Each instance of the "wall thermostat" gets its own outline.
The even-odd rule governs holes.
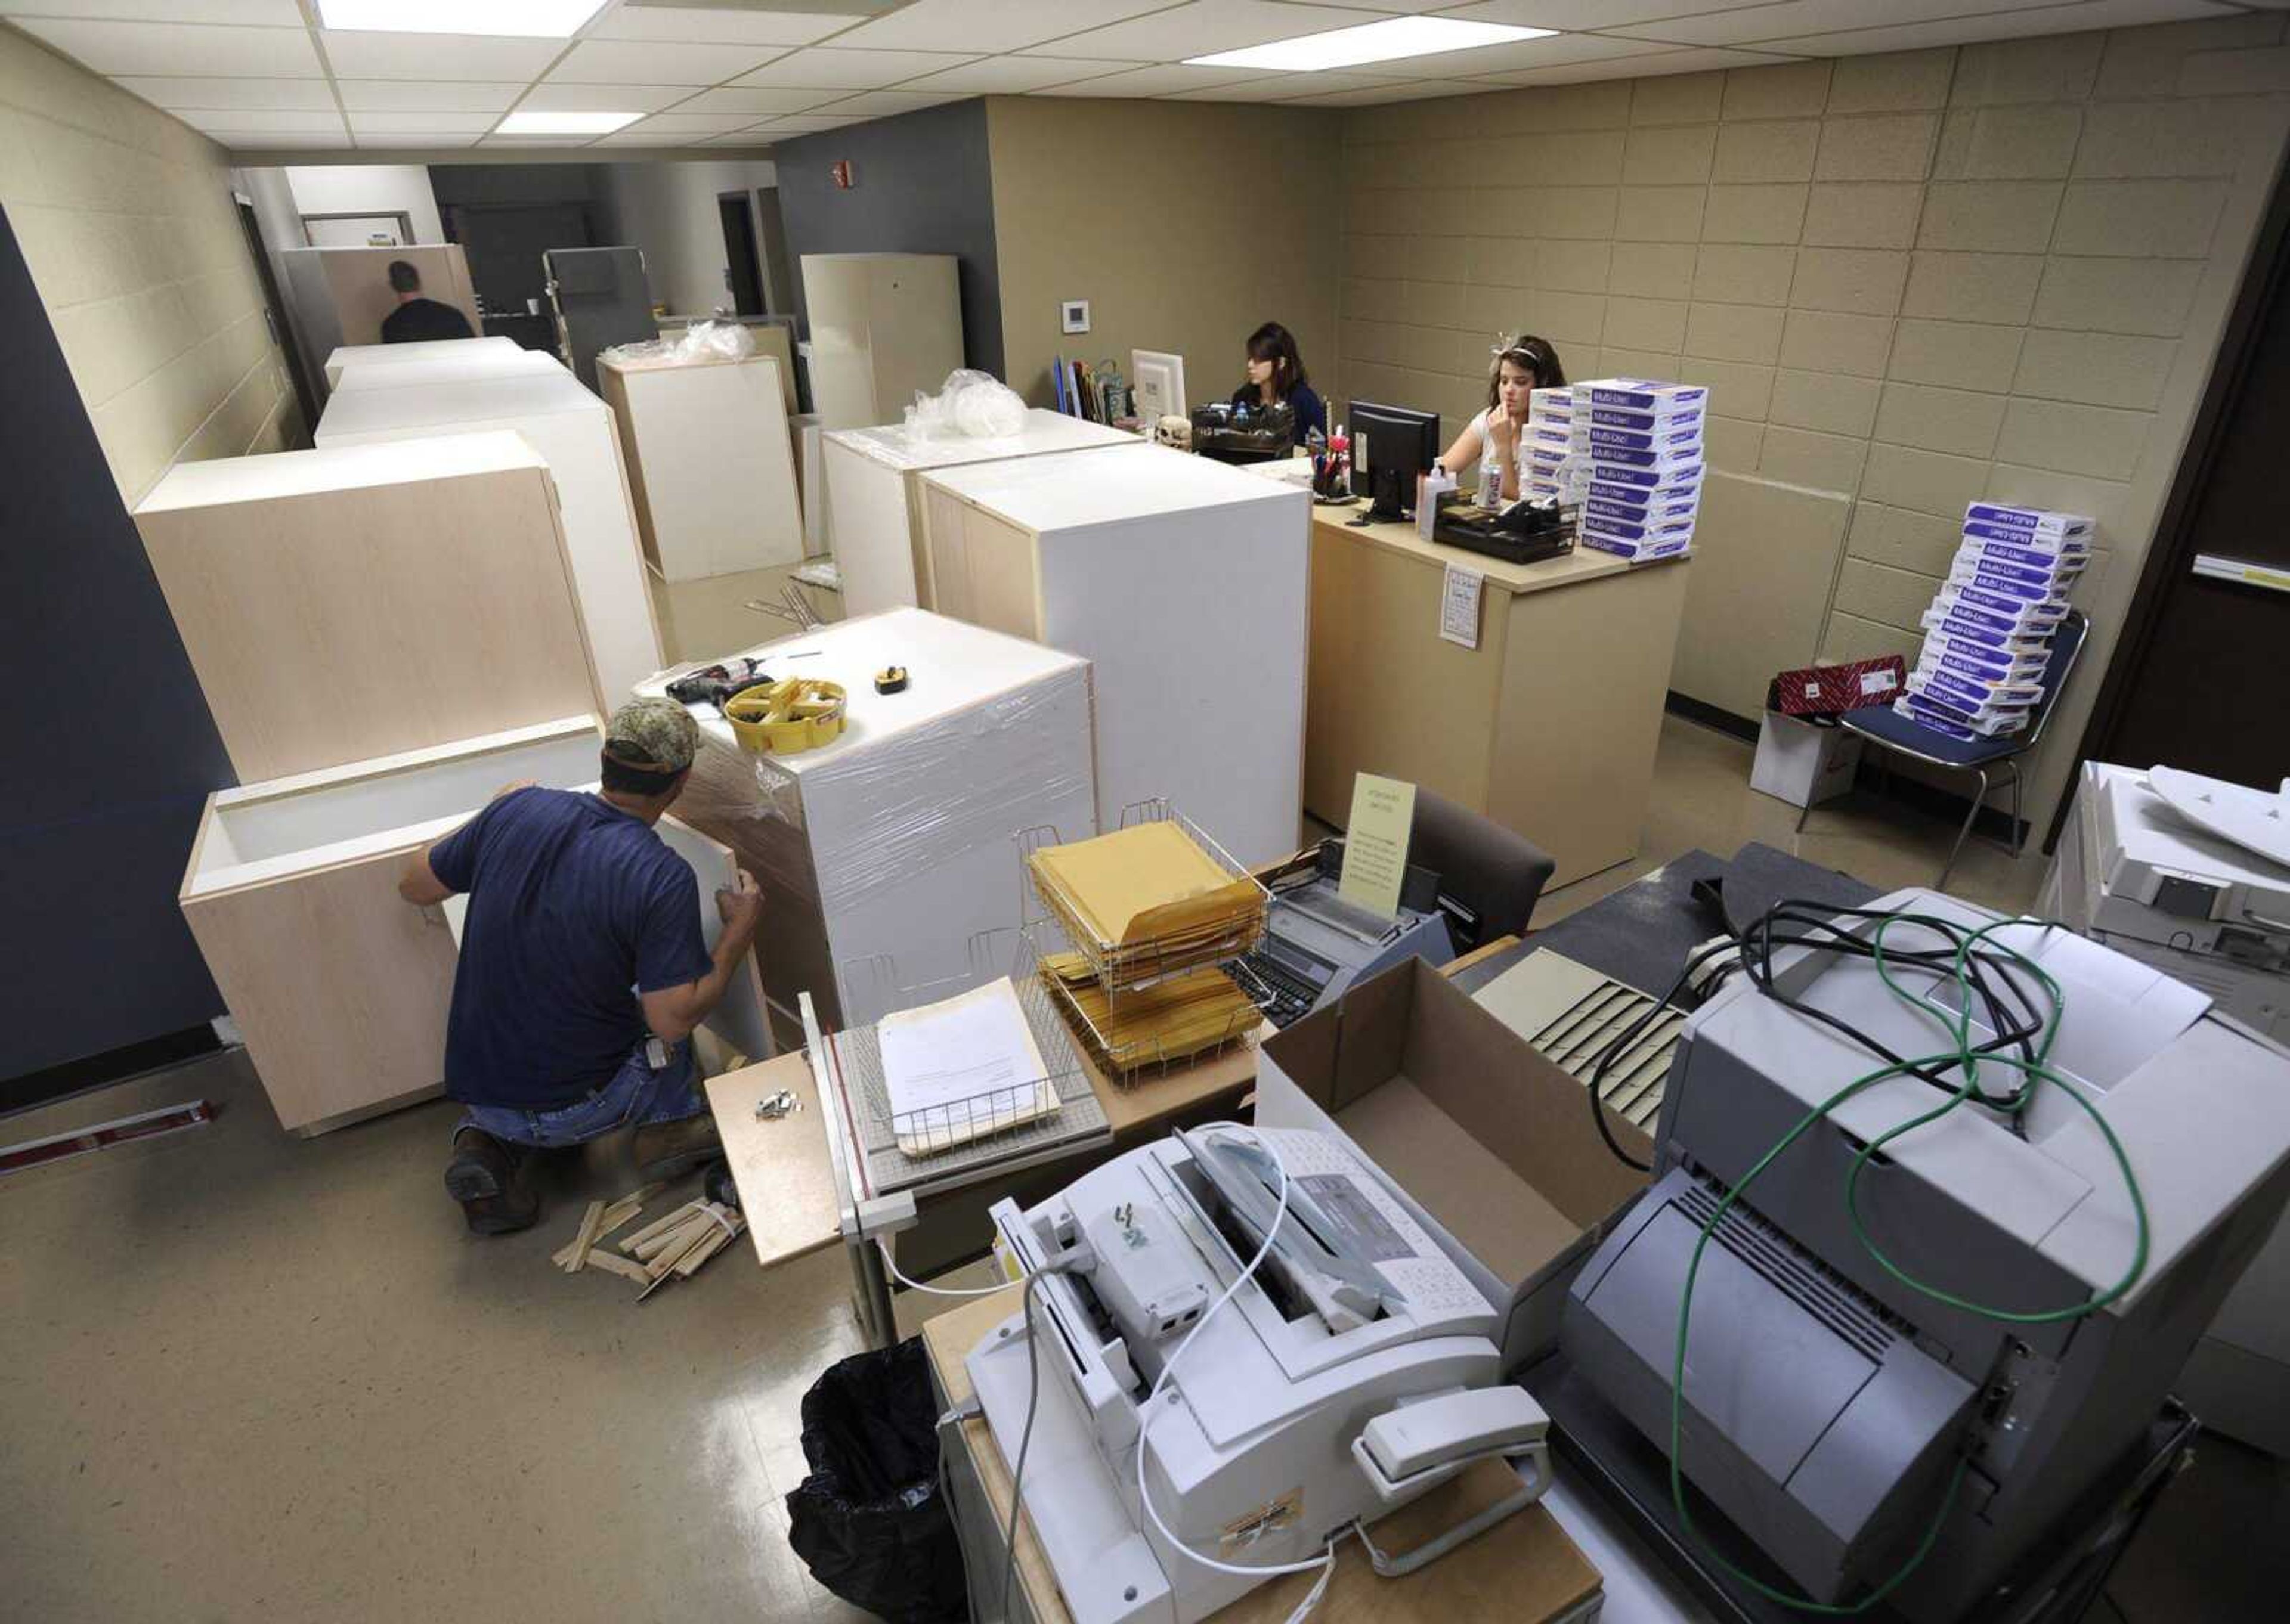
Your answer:
[[[1086,334],[1091,329],[1090,305],[1086,300],[1070,300],[1061,302],[1061,329],[1065,334]]]

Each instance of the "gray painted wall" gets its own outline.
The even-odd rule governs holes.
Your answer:
[[[954,254],[957,259],[966,364],[1003,377],[1005,353],[985,101],[975,99],[781,142],[773,152],[790,259],[807,253],[881,252]],[[847,192],[833,186],[831,165],[848,160],[855,183]],[[797,310],[804,315],[797,272]]]

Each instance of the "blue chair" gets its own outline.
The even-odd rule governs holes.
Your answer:
[[[2041,682],[2042,693],[2023,732],[1997,739],[1958,740],[1884,706],[1848,712],[1838,718],[1841,725],[1875,747],[1927,764],[1976,775],[1980,785],[1933,888],[1942,889],[2000,772],[2009,770],[2012,843],[1994,843],[2015,859],[2024,848],[2021,812],[2021,775],[2017,759],[2036,746],[2085,640],[2088,620],[2081,612],[2070,612],[2055,630]],[[1802,833],[1811,807],[1802,809],[1796,828]]]

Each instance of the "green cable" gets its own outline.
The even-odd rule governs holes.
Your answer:
[[[1705,1250],[1726,1214],[1768,1167],[1812,1127],[1860,1092],[1893,1076],[1945,1062],[1963,1070],[1965,1083],[1940,1106],[1889,1130],[1862,1149],[1848,1172],[1844,1194],[1856,1236],[1876,1261],[1909,1288],[1950,1306],[2012,1324],[2049,1323],[2089,1316],[2125,1294],[2142,1275],[2149,1255],[2150,1236],[2146,1209],[2126,1152],[2102,1115],[2046,1064],[2056,1041],[2066,1003],[2061,988],[2041,966],[2003,942],[1989,944],[2032,972],[2042,984],[2053,1006],[2034,1056],[2014,1056],[1999,1052],[1985,1057],[2022,1072],[2022,1085],[2009,1096],[1990,1096],[1977,1092],[1979,1056],[1971,1043],[1972,990],[1966,972],[1974,948],[1997,930],[2030,922],[2001,919],[1960,938],[1952,971],[1959,1006],[1953,1020],[1894,980],[1882,953],[1885,932],[1897,924],[1915,924],[1954,936],[1961,926],[1926,916],[1897,915],[1878,921],[1870,943],[1878,974],[1896,998],[1941,1024],[1956,1044],[1955,1052],[1887,1064],[1853,1081],[1808,1112],[1729,1189],[1701,1228],[1681,1294],[1673,1362],[1669,1473],[1671,1500],[1682,1528],[1709,1558],[1754,1593],[1794,1610],[1821,1616],[1850,1617],[1868,1612],[1905,1582],[1929,1556],[1952,1510],[1970,1460],[1960,1453],[1946,1493],[1917,1548],[1893,1574],[1854,1604],[1824,1604],[1782,1591],[1743,1570],[1714,1548],[1694,1525],[1685,1501],[1682,1464],[1683,1390],[1693,1292]],[[2078,1306],[2040,1312],[2000,1311],[1958,1297],[1907,1275],[1877,1247],[1862,1225],[1856,1202],[1859,1172],[1886,1143],[1945,1116],[1974,1097],[2017,1118],[2027,1110],[2041,1081],[2059,1088],[2094,1118],[2113,1153],[2133,1204],[2137,1228],[2134,1260],[2120,1282]]]

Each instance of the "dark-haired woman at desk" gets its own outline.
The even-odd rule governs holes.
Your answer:
[[[1301,446],[1315,428],[1325,437],[1327,427],[1325,406],[1309,382],[1293,335],[1280,324],[1267,322],[1252,334],[1246,343],[1246,382],[1231,396],[1234,406],[1285,403],[1293,410],[1294,420],[1293,443]]]
[[[1531,391],[1538,388],[1564,387],[1567,380],[1554,348],[1543,338],[1522,334],[1497,343],[1489,371],[1487,408],[1473,419],[1440,458],[1441,466],[1455,476],[1483,465],[1491,441],[1502,470],[1502,496],[1514,500],[1522,493],[1518,451],[1529,414]]]

